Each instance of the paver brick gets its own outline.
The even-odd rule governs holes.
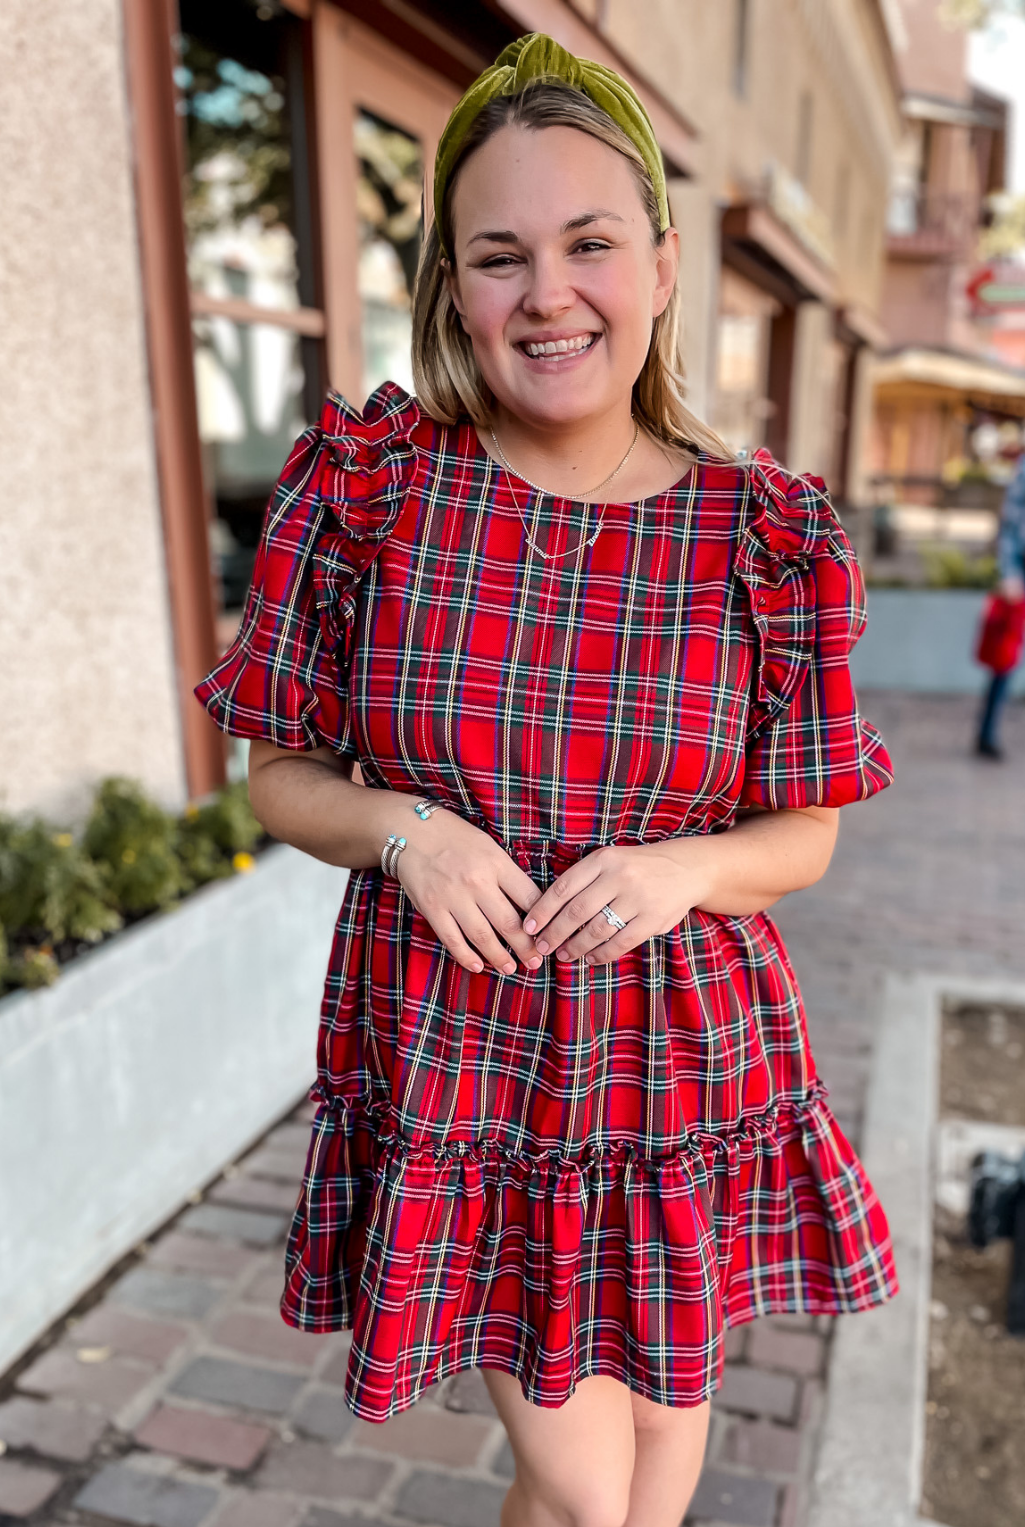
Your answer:
[[[764,1479],[727,1473],[707,1468],[702,1475],[688,1511],[687,1522],[712,1521],[730,1527],[775,1527],[780,1488]]]
[[[261,1246],[270,1246],[283,1238],[289,1222],[285,1215],[264,1213],[253,1209],[238,1208],[209,1203],[201,1203],[186,1211],[179,1222],[186,1232]]]
[[[758,1323],[751,1332],[747,1352],[748,1362],[760,1366],[783,1369],[809,1377],[817,1375],[823,1366],[825,1344],[823,1338],[812,1332],[804,1332],[797,1330],[775,1329],[770,1325]]]
[[[480,1480],[419,1470],[404,1483],[399,1493],[396,1509],[399,1515],[435,1527],[499,1527],[501,1508],[507,1489]]]
[[[215,1278],[233,1279],[252,1265],[258,1255],[251,1249],[234,1243],[186,1234],[175,1230],[162,1237],[149,1251],[146,1259],[147,1265],[165,1267]]]
[[[239,1298],[246,1304],[258,1304],[279,1311],[280,1304],[285,1282],[283,1259],[277,1254],[271,1264],[260,1268],[247,1283]]]
[[[351,1346],[351,1331],[334,1335],[333,1340],[337,1347],[320,1372],[320,1378],[326,1383],[344,1386],[347,1376]]]
[[[205,1316],[221,1296],[221,1290],[204,1280],[194,1277],[179,1275],[143,1266],[132,1269],[115,1284],[108,1298],[114,1302],[155,1314],[201,1319]]]
[[[152,1320],[103,1302],[68,1329],[65,1344],[77,1348],[85,1346],[107,1346],[120,1355],[135,1357],[159,1365],[167,1361],[172,1353],[189,1335],[187,1328],[177,1324]]]
[[[723,1347],[726,1361],[735,1362],[742,1358],[749,1334],[746,1326],[727,1328],[724,1333]]]
[[[373,1527],[373,1520],[367,1516],[348,1513],[341,1513],[314,1505],[302,1519],[301,1527]]]
[[[0,1405],[0,1439],[9,1446],[30,1449],[44,1455],[76,1462],[86,1460],[107,1427],[107,1419],[102,1413],[57,1401],[41,1401],[15,1396]]]
[[[61,1484],[61,1477],[50,1470],[0,1456],[0,1520],[4,1516],[18,1519],[28,1517],[52,1497]]]
[[[486,1386],[481,1369],[472,1369],[460,1373],[450,1380],[445,1387],[443,1402],[446,1409],[458,1412],[464,1412],[497,1417],[497,1413]]]
[[[302,1507],[294,1498],[268,1492],[247,1490],[237,1492],[218,1514],[211,1527],[296,1527]]]
[[[345,1403],[343,1392],[337,1388],[317,1387],[308,1392],[295,1412],[293,1418],[295,1426],[304,1433],[319,1440],[336,1443],[346,1436],[353,1426],[355,1418],[352,1412]]]
[[[72,1352],[56,1347],[41,1355],[18,1379],[17,1387],[24,1391],[80,1401],[111,1413],[121,1408],[151,1380],[154,1370],[149,1366],[116,1357],[97,1363],[81,1363]]]
[[[299,1186],[257,1177],[239,1174],[222,1179],[213,1186],[208,1195],[208,1200],[214,1203],[286,1213],[290,1216],[294,1212]]]
[[[484,1441],[491,1431],[491,1424],[482,1417],[420,1406],[408,1410],[380,1424],[357,1420],[352,1432],[352,1444],[361,1448],[419,1461],[428,1461],[452,1467],[468,1466],[475,1462]]]
[[[244,1470],[252,1467],[272,1436],[268,1428],[203,1411],[162,1405],[134,1432],[137,1442],[154,1450],[226,1468]]]
[[[378,1495],[393,1473],[393,1465],[385,1460],[360,1456],[337,1456],[323,1443],[298,1441],[290,1442],[280,1441],[273,1445],[258,1473],[257,1480],[261,1487],[299,1493],[332,1501],[351,1499],[369,1501]]]
[[[292,1184],[298,1193],[305,1169],[307,1152],[294,1147],[283,1150],[268,1146],[259,1148],[240,1163],[240,1171],[251,1176],[266,1177]]]
[[[211,1487],[145,1472],[123,1463],[110,1463],[100,1470],[75,1497],[74,1506],[78,1509],[142,1527],[200,1527],[210,1516],[219,1499],[219,1492]]]
[[[502,1478],[512,1479],[516,1471],[515,1461],[509,1441],[506,1439],[503,1443],[501,1449],[491,1465],[491,1471]]]
[[[283,1414],[289,1407],[305,1380],[301,1376],[212,1357],[198,1357],[171,1384],[171,1391],[184,1397],[274,1414]]]
[[[273,1150],[303,1152],[304,1158],[312,1137],[312,1123],[316,1110],[316,1105],[311,1105],[307,1121],[301,1122],[297,1119],[287,1121],[275,1127],[262,1143],[265,1148]]]
[[[284,1323],[280,1317],[242,1312],[230,1312],[213,1326],[209,1336],[214,1343],[245,1354],[310,1369],[321,1355],[329,1338],[299,1330]]]
[[[759,1472],[793,1474],[799,1467],[803,1435],[796,1428],[783,1426],[764,1419],[756,1421],[736,1417],[731,1419],[721,1449],[721,1456],[724,1461],[738,1464]]]
[[[716,1398],[718,1408],[750,1414],[767,1416],[777,1420],[788,1421],[793,1419],[798,1396],[798,1386],[795,1379],[787,1375],[769,1372],[745,1365],[727,1365]]]

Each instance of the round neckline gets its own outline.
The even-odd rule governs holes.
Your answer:
[[[702,464],[704,453],[699,450],[694,451],[695,459],[681,478],[666,489],[637,500],[601,500],[577,499],[537,489],[526,480],[507,468],[488,451],[479,437],[476,427],[471,419],[466,425],[472,436],[476,453],[498,472],[522,485],[530,495],[536,498],[539,492],[542,498],[590,509],[624,508],[639,509],[647,505],[658,503],[670,496],[687,490],[693,485],[692,480],[698,468]]]

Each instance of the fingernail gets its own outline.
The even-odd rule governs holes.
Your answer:
[[[532,970],[538,969],[543,962],[538,958],[532,957],[527,961],[528,968]]]
[[[549,952],[549,944],[543,940],[536,940],[536,947],[541,954],[545,954]]]
[[[502,967],[503,973],[507,974],[511,974],[515,972],[516,968],[515,962],[507,962]]]
[[[531,918],[524,923],[524,930],[529,933],[533,933],[537,926],[536,921]]]
[[[593,955],[589,954],[585,956],[585,962],[589,965],[594,965],[594,959]]]
[[[471,966],[472,971],[476,973],[481,973],[483,970],[483,966],[481,963],[477,962]]]
[[[559,950],[557,953],[557,959],[564,961],[568,960],[570,957],[567,950]]]

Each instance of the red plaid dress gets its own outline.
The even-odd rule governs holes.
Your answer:
[[[325,987],[309,1162],[287,1249],[283,1318],[308,1331],[354,1328],[346,1395],[357,1414],[376,1421],[409,1407],[432,1382],[474,1365],[514,1372],[531,1402],[557,1407],[584,1375],[610,1374],[657,1402],[686,1407],[707,1398],[721,1378],[724,1328],[768,1312],[840,1312],[869,1308],[897,1289],[885,1218],[859,1163],[831,1115],[809,1051],[800,994],[776,928],[765,914],[732,917],[697,911],[605,968],[547,958],[538,972],[469,974],[453,960],[397,882],[371,867],[350,874]],[[196,692],[224,731],[301,751],[324,745],[360,762],[367,785],[435,798],[497,839],[541,888],[592,848],[727,830],[742,804],[838,806],[869,797],[892,779],[882,740],[858,715],[847,657],[864,624],[862,581],[851,549],[816,480],[789,478],[764,452],[742,467],[703,457],[681,485],[636,504],[610,504],[594,546],[549,562],[530,551],[507,483],[468,426],[439,426],[389,384],[358,415],[335,393],[292,452],[269,509],[238,639]],[[595,527],[578,505],[516,484],[538,542],[554,553],[577,546]]]

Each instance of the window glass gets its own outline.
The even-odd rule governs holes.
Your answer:
[[[419,140],[380,118],[362,109],[356,116],[355,143],[358,165],[357,206],[360,239],[359,288],[362,314],[363,384],[367,395],[388,379],[411,392],[413,388],[410,354],[412,330],[411,299],[421,240],[421,208],[423,185],[423,153]]]
[[[217,513],[212,537],[227,610],[237,609],[244,598],[267,499],[295,439],[318,408],[322,389],[322,341],[301,336],[286,324],[253,322],[247,313],[217,311],[239,303],[284,315],[316,305],[308,150],[306,141],[302,23],[276,6],[245,0],[181,0],[176,75],[186,148],[183,207],[193,314],[194,353],[199,424],[207,483]]]
[[[771,321],[779,306],[773,298],[729,269],[721,271],[716,366],[715,422],[719,432],[732,450],[752,452],[764,442],[766,422],[772,410],[767,394]]]

